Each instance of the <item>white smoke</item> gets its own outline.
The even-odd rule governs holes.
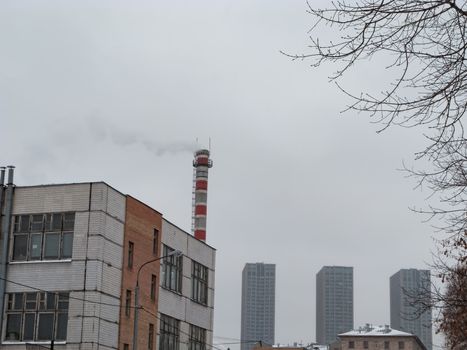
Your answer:
[[[194,139],[192,142],[182,141],[166,141],[158,140],[156,135],[150,137],[141,132],[137,132],[129,130],[125,130],[117,126],[99,118],[91,118],[89,126],[91,132],[97,142],[109,141],[115,145],[122,147],[126,147],[135,145],[139,145],[152,154],[156,156],[163,156],[167,154],[173,155],[180,153],[192,153],[200,147]]]

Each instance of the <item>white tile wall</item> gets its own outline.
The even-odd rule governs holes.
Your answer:
[[[81,184],[59,185],[31,187],[16,187],[15,192],[13,214],[22,214],[45,213],[71,211],[76,211],[73,244],[73,256],[71,262],[53,262],[11,263],[8,267],[7,278],[40,289],[58,291],[62,290],[71,291],[71,298],[91,300],[119,306],[120,294],[124,226],[126,197],[104,183],[93,183],[90,204],[90,183]],[[67,340],[69,344],[59,349],[76,350],[97,349],[116,350],[118,341],[118,324],[120,307],[84,302],[84,316],[83,314],[83,300],[70,299]],[[7,292],[24,291],[26,288],[7,282]],[[4,345],[1,349],[14,350],[13,345]],[[23,344],[20,349],[24,350]],[[83,293],[85,287],[87,292]]]
[[[182,295],[176,294],[161,287],[159,294],[159,312],[178,319],[181,321],[180,343],[180,350],[187,350],[186,342],[188,342],[189,324],[194,324],[207,330],[207,340],[208,344],[212,344],[214,288],[215,254],[215,250],[169,222],[163,219],[162,228],[162,243],[174,249],[180,250],[184,253],[183,262],[183,272]],[[191,301],[191,273],[192,259],[210,268],[209,269],[209,294],[207,307]]]

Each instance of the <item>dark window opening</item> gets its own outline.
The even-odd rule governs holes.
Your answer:
[[[152,301],[155,301],[156,297],[157,285],[157,277],[156,275],[152,275],[151,278],[151,287],[150,296]]]
[[[125,308],[125,314],[128,318],[130,316],[131,304],[131,290],[126,290]]]
[[[129,240],[128,251],[128,268],[132,268],[133,266],[134,248],[134,243],[130,241]]]
[[[153,236],[153,255],[157,256],[158,248],[158,244],[159,230],[155,228],[154,227]]]

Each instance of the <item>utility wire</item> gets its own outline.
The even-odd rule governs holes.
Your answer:
[[[141,309],[150,315],[161,321],[161,320],[160,316],[157,315],[152,312],[144,307],[145,306],[141,306]],[[215,349],[218,350],[225,350],[212,344],[205,344],[206,346],[210,346],[210,347]],[[184,331],[179,328],[179,332],[189,336],[191,335],[189,333]],[[188,344],[187,342],[186,344]]]
[[[95,301],[90,300],[71,296],[67,293],[61,292],[53,292],[60,295],[67,295],[71,299],[101,305],[116,307],[122,308],[123,307],[128,308],[126,307],[136,308],[135,306],[131,306],[115,304]],[[13,284],[33,290],[40,292],[51,293],[52,292],[35,287],[22,283],[13,281],[6,278],[0,277],[0,279]],[[155,314],[143,306],[139,306],[139,308],[156,318],[160,320],[160,317]],[[214,345],[208,344],[204,344],[217,350],[225,350],[221,348]],[[189,336],[190,334],[179,329],[180,332]],[[190,343],[182,342],[181,343],[188,344]],[[148,295],[142,293],[146,296]]]
[[[41,292],[52,293],[56,293],[60,295],[66,295],[71,299],[80,301],[84,301],[90,303],[108,306],[119,307],[119,308],[126,307],[136,308],[133,306],[129,306],[117,304],[108,303],[90,300],[77,297],[70,296],[68,292],[67,293],[63,292],[57,292],[49,291],[38,288],[32,286],[17,282],[1,277],[0,278],[0,279],[13,284],[27,288],[37,291]],[[81,292],[85,292],[87,291],[83,291]],[[82,291],[77,291],[80,292]]]
[[[255,340],[257,341],[251,340],[247,340],[243,341],[234,342],[218,343],[214,343],[212,344],[219,345],[230,345],[243,344],[252,343],[256,343],[259,341]]]

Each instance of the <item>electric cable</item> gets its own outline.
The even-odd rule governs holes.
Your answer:
[[[96,301],[94,301],[77,297],[70,296],[68,291],[67,293],[61,292],[52,292],[61,295],[67,295],[69,299],[71,299],[100,305],[116,307],[120,308],[124,307],[127,308],[129,307],[133,309],[137,307],[131,306],[115,304]],[[23,283],[17,282],[0,276],[0,279],[13,284],[30,289],[35,291],[47,293],[51,293],[52,291],[43,290],[43,289],[35,287]],[[161,320],[159,316],[148,310],[143,306],[140,305],[139,308],[140,309],[151,315],[159,320]],[[217,350],[226,350],[211,344],[204,344]],[[180,329],[178,331],[189,336],[190,334]],[[146,293],[142,293],[143,295],[147,297]],[[189,344],[186,342],[182,342],[180,343]]]

